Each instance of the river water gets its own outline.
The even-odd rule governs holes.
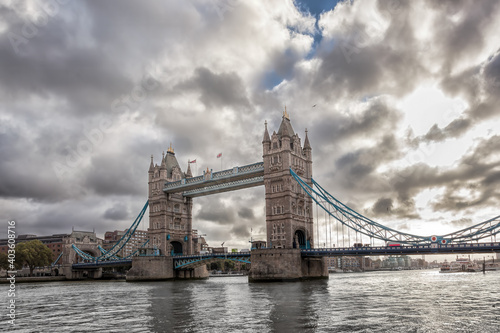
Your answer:
[[[105,281],[93,282],[65,282],[18,284],[16,298],[16,323],[13,327],[3,321],[0,329],[9,332],[482,332],[500,332],[500,272],[440,274],[437,270],[378,272],[331,274],[330,280],[280,283],[248,283],[246,277],[215,277],[207,280],[134,283]],[[2,304],[6,304],[5,298],[7,285],[0,285]]]

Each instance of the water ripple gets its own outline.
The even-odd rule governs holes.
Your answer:
[[[332,274],[329,280],[288,283],[268,283],[248,284],[245,277],[228,277],[197,281],[171,281],[151,283],[100,282],[71,282],[39,283],[19,285],[16,303],[17,318],[15,328],[7,327],[9,332],[254,332],[484,332],[500,332],[500,272],[461,274],[440,274],[436,271],[403,271],[399,272],[376,272],[357,274]],[[6,331],[5,323],[0,330]]]

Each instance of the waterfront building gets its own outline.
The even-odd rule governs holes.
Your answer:
[[[130,238],[126,245],[117,253],[118,256],[123,257],[127,257],[133,253],[139,248],[147,241],[148,237],[147,231],[136,229],[134,233]],[[122,230],[124,231],[118,230],[105,232],[103,243],[103,248],[107,251],[111,250],[120,239],[127,233],[128,229]]]
[[[208,244],[203,236],[198,234],[198,230],[194,229],[192,230],[193,248],[193,252],[194,254],[207,253],[209,248]]]
[[[54,261],[59,256],[63,250],[64,239],[70,236],[69,234],[56,234],[49,236],[39,236],[31,234],[26,234],[24,235],[19,235],[16,239],[17,244],[27,241],[35,240],[39,240],[45,245],[52,251],[52,257]],[[0,253],[8,253],[8,239],[0,239]],[[61,259],[59,259],[57,264],[61,264]]]
[[[111,250],[122,236],[125,234],[125,231],[117,230],[113,231],[106,231],[104,235],[104,238],[102,247],[107,251]],[[122,253],[118,253],[119,256],[122,256]]]

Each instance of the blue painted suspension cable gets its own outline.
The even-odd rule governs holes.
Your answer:
[[[387,241],[397,241],[405,243],[428,243],[431,236],[419,236],[401,232],[384,226],[358,213],[338,200],[330,194],[311,178],[311,183],[317,188],[317,192],[310,185],[305,182],[294,172],[290,169],[292,176],[312,199],[327,212],[341,223],[356,231],[371,237]],[[486,237],[495,236],[500,233],[500,221],[495,224],[491,224],[500,218],[499,216],[493,218],[470,227],[462,229],[458,231],[441,236],[438,238],[456,242],[475,241]],[[400,236],[398,240],[387,237],[382,237],[371,230],[366,231],[367,228],[354,220],[361,220],[370,226],[370,229],[374,226]],[[359,229],[355,228],[333,214],[314,197],[312,193],[323,199]],[[408,238],[404,241],[401,236]],[[473,229],[478,229],[474,233]],[[485,226],[489,223],[489,226]]]
[[[106,260],[116,256],[117,253],[127,244],[131,237],[135,232],[137,228],[145,213],[149,203],[147,200],[144,206],[139,214],[131,226],[127,231],[120,239],[111,249],[100,256],[95,257],[86,253],[82,251],[76,246],[73,243],[72,247],[79,256],[86,260],[98,261],[99,260]]]

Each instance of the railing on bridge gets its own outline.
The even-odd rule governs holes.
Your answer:
[[[162,191],[169,193],[178,192],[184,192],[184,196],[193,196],[196,194],[214,190],[215,189],[238,187],[248,185],[252,185],[263,182],[263,178],[264,166],[263,162],[260,162],[252,164],[210,173],[209,177],[205,175],[180,180],[173,182],[166,182]]]
[[[254,177],[250,179],[243,179],[230,182],[226,182],[222,187],[220,184],[211,185],[196,189],[184,192],[184,195],[192,197],[196,196],[197,194],[210,193],[214,192],[225,187],[230,188],[239,187],[243,187],[246,185],[259,184],[264,182],[264,176],[260,176],[258,177]]]
[[[368,255],[370,256],[404,254],[409,255],[432,254],[474,253],[483,253],[487,252],[491,253],[500,252],[500,243],[496,242],[490,243],[477,243],[449,244],[443,245],[439,244],[421,245],[395,246],[377,246],[355,247],[324,248],[306,249],[301,251],[302,256],[344,256]]]
[[[196,265],[201,262],[206,262],[211,260],[220,259],[224,259],[246,263],[250,263],[250,252],[242,252],[238,253],[215,253],[194,255],[174,256],[174,268],[179,269],[186,268],[190,266]]]

